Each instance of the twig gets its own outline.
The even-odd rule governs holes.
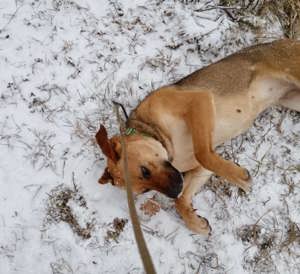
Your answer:
[[[23,4],[21,5],[18,7],[17,7],[15,11],[10,18],[6,24],[0,29],[0,33],[2,33],[6,27],[10,24],[15,17],[20,8],[24,5]]]

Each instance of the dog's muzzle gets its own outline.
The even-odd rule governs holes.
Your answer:
[[[165,190],[164,192],[168,197],[173,198],[177,198],[180,193],[181,193],[183,186],[183,177],[181,173],[168,162],[166,162],[165,165],[168,168],[169,172],[168,177],[169,181],[168,186]]]

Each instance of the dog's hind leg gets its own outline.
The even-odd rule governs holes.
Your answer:
[[[204,167],[200,167],[190,171],[185,175],[184,182],[184,186],[182,195],[178,198],[177,198],[175,202],[176,208],[186,225],[189,229],[196,233],[207,235],[210,233],[211,229],[206,219],[197,215],[194,210],[192,204],[192,199],[195,193],[197,193],[201,187],[205,184],[210,177],[212,172],[203,168]]]
[[[290,109],[295,110],[300,112],[300,87],[298,90],[294,90],[286,94],[284,97],[279,100],[279,104]]]

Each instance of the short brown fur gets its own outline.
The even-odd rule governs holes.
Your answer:
[[[146,137],[141,134],[127,137],[128,153],[131,164],[130,171],[133,175],[133,184],[137,194],[152,188],[171,196],[176,196],[181,187],[176,187],[173,193],[170,189],[176,186],[171,181],[176,179],[178,185],[180,181],[176,170],[185,174],[182,194],[175,201],[176,208],[189,229],[197,233],[208,234],[210,230],[208,222],[195,214],[192,205],[192,197],[214,172],[246,191],[250,189],[250,176],[247,170],[221,157],[213,151],[216,146],[234,137],[248,129],[259,113],[272,105],[280,104],[300,112],[300,42],[291,40],[282,40],[255,46],[243,50],[203,69],[197,71],[186,77],[175,84],[160,88],[145,98],[131,114],[128,121],[128,126],[151,135],[152,137]],[[122,181],[122,168],[106,153],[108,160],[108,169],[104,175],[108,178],[108,171],[113,181]],[[142,178],[139,167],[146,164],[152,176],[149,180]],[[104,147],[103,141],[98,142],[104,153],[111,150]],[[165,165],[169,160],[173,167]]]

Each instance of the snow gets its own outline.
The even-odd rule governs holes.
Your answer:
[[[264,18],[255,18],[263,25],[264,37],[239,26],[228,18],[222,9],[214,8],[218,1],[199,1],[192,3],[169,1],[55,0],[0,0],[0,7],[0,177],[0,273],[144,273],[129,220],[115,241],[105,239],[115,218],[129,219],[125,192],[110,185],[99,185],[97,181],[106,164],[94,140],[94,135],[101,122],[106,125],[111,135],[117,132],[117,125],[111,103],[112,99],[123,103],[129,111],[153,89],[175,81],[197,69],[251,44],[281,37],[282,33],[278,23],[271,23]],[[194,198],[194,206],[200,214],[208,219],[214,231],[209,238],[191,233],[184,225],[177,214],[172,200],[154,192],[138,197],[136,202],[148,246],[158,273],[298,273],[300,268],[299,230],[295,242],[285,245],[292,223],[299,227],[300,219],[299,189],[300,129],[299,114],[274,107],[260,116],[248,132],[219,148],[221,155],[235,160],[249,169],[253,177],[252,191],[247,195],[215,178]],[[77,193],[67,204],[81,227],[92,222],[91,238],[85,239],[76,234],[67,222],[49,222],[48,204],[52,191],[62,185],[71,189],[78,188]],[[139,208],[140,204],[153,195],[163,208],[152,218],[143,215]],[[239,232],[243,226],[260,226],[257,240],[242,241]],[[260,252],[261,245],[274,236],[273,245]],[[86,206],[82,206],[79,196],[83,196]]]

